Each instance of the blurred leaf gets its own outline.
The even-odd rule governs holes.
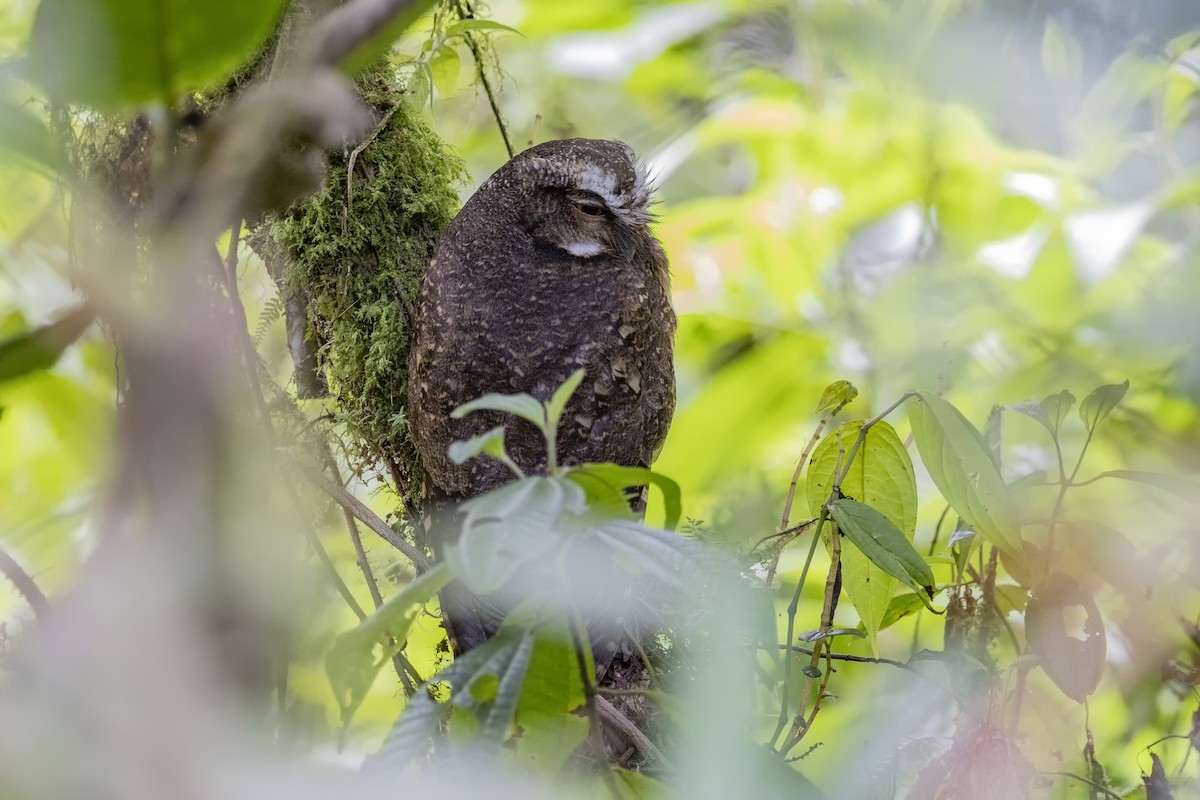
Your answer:
[[[1051,679],[1067,697],[1083,703],[1099,684],[1105,662],[1106,642],[1103,621],[1091,595],[1080,587],[1073,577],[1055,572],[1035,587],[1025,613],[1027,638],[1030,652],[1038,657],[1039,663]],[[1066,609],[1081,606],[1086,614],[1082,639],[1075,637],[1067,630]]]
[[[1046,21],[1042,43],[1042,62],[1048,75],[1057,79],[1069,89],[1077,91],[1081,85],[1083,68],[1083,53],[1078,41],[1052,18]]]
[[[1110,384],[1099,387],[1089,394],[1080,404],[1079,415],[1089,433],[1094,432],[1096,428],[1112,411],[1122,400],[1129,388],[1129,380],[1116,384]]]
[[[624,491],[626,487],[655,486],[663,493],[666,518],[663,526],[668,530],[676,530],[682,514],[682,504],[680,487],[673,479],[649,469],[622,466],[611,463],[585,465],[571,470],[566,477],[586,488],[589,481],[596,481],[610,489],[609,498],[615,493],[620,495],[621,501],[628,507]]]
[[[877,566],[888,574],[899,579],[918,592],[924,591],[931,599],[934,594],[934,578],[929,567],[904,536],[886,516],[868,506],[850,499],[844,498],[829,504],[830,513],[840,530]],[[922,597],[931,612],[934,608]]]
[[[267,40],[283,9],[283,0],[41,0],[34,23],[29,53],[31,72],[53,99],[112,111],[154,101],[171,105],[184,93],[211,85],[240,66]]]
[[[1110,585],[1124,592],[1132,598],[1144,598],[1149,586],[1142,578],[1140,561],[1136,547],[1125,535],[1115,529],[1096,522],[1063,522],[1064,541],[1079,559]]]
[[[435,0],[413,0],[402,11],[394,16],[388,24],[380,28],[365,42],[361,45],[340,65],[344,73],[352,75],[371,65],[390,51],[394,43],[398,39],[435,4]],[[421,97],[419,102],[423,103],[425,98]]]
[[[462,532],[457,541],[446,547],[446,563],[471,591],[478,594],[486,594],[504,587],[523,566],[542,557],[562,541],[559,521],[564,514],[581,515],[586,509],[585,496],[581,488],[571,481],[552,477],[532,477],[519,480],[464,503],[460,508],[465,515]]]
[[[0,97],[0,148],[56,173],[63,171],[68,165],[66,155],[59,146],[58,141],[51,135],[44,122],[25,107],[17,104],[4,97]]]
[[[617,789],[617,800],[665,800],[673,795],[665,784],[642,772],[619,769],[612,770]]]
[[[851,382],[844,380],[839,380],[829,385],[824,391],[817,405],[816,411],[818,414],[835,413],[856,398],[859,390]]]
[[[0,382],[12,380],[36,371],[52,367],[65,349],[82,335],[90,325],[95,315],[91,308],[87,305],[78,307],[52,323],[14,335],[0,342]]]
[[[460,419],[475,411],[497,411],[512,414],[532,423],[545,433],[548,429],[545,409],[541,403],[528,394],[505,394],[491,393],[460,406],[451,412],[451,418]]]
[[[991,457],[990,450],[980,433],[953,405],[933,394],[921,392],[909,404],[908,410],[914,438],[927,470],[947,502],[985,538],[1019,561],[1023,556],[1019,523],[1005,484]]]
[[[509,26],[491,20],[477,19],[466,19],[448,26],[443,36],[447,39],[470,32],[502,31],[516,34],[522,36],[521,32]]]
[[[916,482],[911,461],[902,442],[891,425],[881,420],[870,428],[841,485],[842,494],[868,505],[885,515],[910,543],[915,533],[917,514]],[[876,646],[875,638],[895,590],[895,579],[883,569],[872,562],[863,552],[853,548],[842,548],[843,584],[850,599],[863,622],[873,653]],[[807,473],[806,490],[810,512],[816,517],[829,498],[839,458],[839,447],[848,453],[861,430],[862,420],[847,423],[826,435],[813,451]]]
[[[397,594],[389,599],[374,613],[361,622],[357,627],[340,635],[326,657],[326,671],[335,697],[341,710],[343,724],[348,725],[382,666],[404,646],[413,623],[423,608],[454,576],[445,565],[438,565],[419,577]],[[376,657],[376,647],[382,647],[383,654]]]
[[[430,68],[434,87],[442,98],[447,98],[455,93],[462,65],[461,58],[457,51],[450,45],[442,45],[430,62]]]
[[[1145,471],[1125,470],[1111,470],[1102,473],[1096,477],[1114,477],[1145,484],[1164,490],[1182,499],[1192,502],[1200,502],[1200,482],[1177,475]]]

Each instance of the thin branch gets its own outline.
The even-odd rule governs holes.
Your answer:
[[[432,562],[421,552],[397,533],[381,518],[361,501],[341,486],[327,478],[325,475],[306,466],[288,452],[296,466],[301,469],[305,477],[328,495],[333,500],[356,517],[382,538],[401,552],[422,572],[427,571],[432,567]]]
[[[891,659],[870,657],[841,653],[826,652],[825,657],[837,661],[857,663],[886,664],[918,674],[917,670],[909,664]],[[785,645],[781,644],[778,648],[812,656],[816,653],[814,649],[793,645]]]
[[[1068,777],[1088,785],[1108,796],[1117,800],[1121,800],[1121,795],[1115,792],[1103,785],[1073,773],[1062,771],[1039,771],[1040,775]]]
[[[383,600],[364,548],[355,518],[349,510],[342,506],[343,516],[356,554],[356,558],[376,610],[382,607]],[[407,697],[411,698],[416,690],[416,685],[410,678],[408,672],[416,670],[407,660],[403,653],[397,650],[392,658],[393,665]],[[330,471],[333,480],[341,484],[340,472],[331,453],[325,450],[326,468]],[[388,643],[394,646],[394,641],[389,635]]]
[[[622,797],[608,764],[606,748],[603,739],[598,701],[603,700],[597,694],[592,665],[585,649],[587,646],[586,625],[576,610],[569,624],[570,634],[585,698],[589,723],[587,737],[598,764],[602,764],[601,773],[606,786],[612,796],[618,800]]]
[[[472,55],[476,66],[477,76],[488,100],[492,112],[503,140],[509,158],[514,157],[515,153],[499,108],[495,92],[486,73],[486,67],[478,44],[473,34],[468,31],[463,36]],[[474,18],[474,13],[470,6],[458,0],[456,4],[460,18],[466,20]]]
[[[349,216],[351,211],[353,196],[353,178],[355,163],[358,157],[378,136],[387,125],[404,100],[400,100],[395,103],[384,115],[375,128],[351,151],[347,164],[346,191],[346,202],[342,224],[343,235],[347,233]]]
[[[45,623],[50,611],[50,607],[48,599],[25,569],[6,551],[0,547],[0,571],[13,585],[31,607],[37,620]]]
[[[646,756],[655,760],[665,769],[671,769],[670,763],[662,753],[640,729],[603,696],[598,695],[595,699],[596,708],[602,720],[643,752]]]

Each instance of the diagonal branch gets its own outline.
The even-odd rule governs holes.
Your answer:
[[[33,579],[9,553],[0,547],[0,571],[15,587],[28,603],[39,621],[44,622],[50,610],[49,601]]]

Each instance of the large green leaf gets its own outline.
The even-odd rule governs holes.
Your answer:
[[[412,625],[426,603],[454,577],[446,565],[439,565],[422,575],[394,597],[388,599],[376,612],[365,619],[355,628],[340,635],[326,658],[326,671],[341,711],[344,724],[348,724],[365,697],[378,672],[405,643]],[[377,646],[383,651],[377,655]]]
[[[586,738],[589,726],[587,718],[580,713],[586,702],[575,651],[566,632],[552,627],[539,631],[527,671],[516,713],[517,733],[513,741],[515,757],[543,772],[553,774],[566,762]]]
[[[844,498],[829,504],[830,515],[837,524],[840,531],[870,560],[888,574],[902,581],[914,589],[932,611],[925,597],[932,598],[935,593],[933,575],[928,565],[911,544],[887,517],[870,507],[849,498]]]
[[[931,393],[920,392],[909,402],[908,410],[914,438],[926,468],[947,502],[981,535],[1019,562],[1023,556],[1019,521],[1004,481],[996,466],[986,442],[977,429],[950,403]]]
[[[117,109],[154,101],[173,103],[184,93],[211,85],[244,64],[263,44],[279,19],[284,0],[42,0],[35,19],[29,55],[32,73],[54,99],[106,109]]]
[[[912,464],[903,443],[890,425],[881,421],[870,428],[841,485],[843,494],[870,506],[888,518],[910,544],[915,534],[917,511],[916,483]],[[878,567],[858,548],[842,548],[843,586],[861,618],[873,651],[876,637],[895,591],[896,579]],[[810,511],[815,517],[829,498],[841,450],[848,453],[864,425],[862,420],[847,423],[825,436],[813,452],[808,470],[806,487]]]

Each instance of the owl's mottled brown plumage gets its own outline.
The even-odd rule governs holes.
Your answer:
[[[480,187],[450,225],[426,274],[417,307],[415,338],[410,359],[409,418],[434,498],[460,499],[484,492],[512,479],[506,467],[484,455],[455,466],[446,452],[450,444],[506,423],[508,452],[527,474],[545,471],[545,442],[533,425],[494,413],[474,413],[459,421],[449,418],[454,408],[487,393],[528,393],[543,401],[579,367],[587,374],[567,407],[559,434],[559,457],[565,463],[610,461],[629,466],[649,466],[665,439],[675,402],[672,356],[675,318],[670,302],[667,260],[649,225],[649,187],[630,147],[618,141],[570,139],[543,143],[518,154]]]

